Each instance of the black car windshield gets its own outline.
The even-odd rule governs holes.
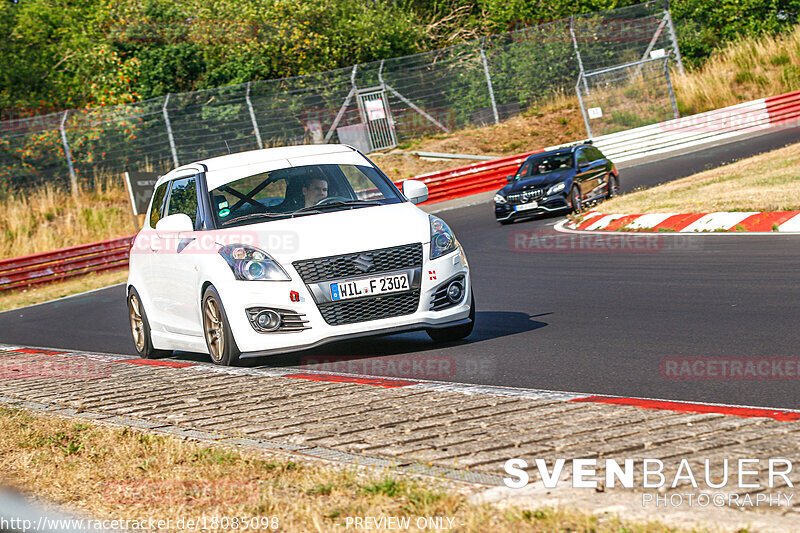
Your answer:
[[[528,159],[520,168],[515,177],[518,179],[534,175],[541,175],[561,171],[565,169],[573,167],[573,155],[570,151],[565,153],[544,155]]]
[[[403,202],[396,188],[374,168],[369,166],[341,164],[320,164],[280,169],[247,176],[220,186],[210,192],[211,207],[218,227],[258,223],[265,221],[310,215],[339,210]]]

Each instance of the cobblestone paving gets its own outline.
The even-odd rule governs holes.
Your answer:
[[[505,460],[520,457],[532,465],[537,458],[552,464],[555,459],[597,458],[597,478],[604,477],[604,459],[635,459],[636,487],[642,487],[642,459],[663,460],[668,493],[711,492],[764,494],[795,493],[782,476],[774,476],[775,486],[769,487],[768,459],[785,458],[800,466],[800,422],[710,414],[698,414],[569,401],[569,395],[543,393],[526,397],[517,390],[469,393],[446,386],[370,386],[359,383],[316,381],[283,377],[290,371],[251,369],[227,369],[199,364],[181,368],[132,364],[120,357],[95,354],[20,353],[11,347],[0,347],[0,403],[138,427],[187,437],[291,452],[345,462],[395,467],[400,470],[432,474],[492,485],[502,485]],[[746,467],[760,472],[745,479],[761,486],[755,489],[737,488],[737,459],[760,459],[760,463]],[[686,476],[670,487],[684,458],[697,479],[697,489]],[[728,484],[709,489],[704,461],[709,460],[708,480],[715,485],[724,480],[723,459],[729,460]],[[795,494],[789,506],[762,508],[800,513],[800,495]],[[800,484],[800,472],[796,467],[787,477],[792,484]],[[569,480],[571,470],[565,467],[562,479]],[[169,359],[155,363],[175,364]]]

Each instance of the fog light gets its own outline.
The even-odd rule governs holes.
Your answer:
[[[267,331],[274,331],[280,328],[282,320],[279,314],[272,310],[266,310],[259,313],[256,317],[256,322],[261,329]]]
[[[447,296],[449,300],[453,303],[459,302],[462,298],[464,289],[460,281],[454,281],[449,284],[447,291]]]

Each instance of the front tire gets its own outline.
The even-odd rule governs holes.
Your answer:
[[[135,288],[131,287],[129,291],[128,299],[129,319],[133,338],[134,346],[139,357],[147,359],[152,359],[166,356],[172,353],[166,350],[158,350],[153,347],[149,322],[139,295]]]
[[[579,189],[577,186],[573,186],[570,191],[570,205],[572,213],[580,213],[582,209],[582,203]]]
[[[428,329],[427,333],[432,340],[436,342],[451,342],[460,340],[470,335],[473,330],[475,322],[475,304],[474,293],[471,298],[469,317],[470,321],[468,324],[444,328]]]
[[[225,312],[221,302],[221,298],[214,286],[209,286],[204,293],[202,303],[203,329],[207,347],[213,363],[222,366],[234,366],[238,361],[240,352],[236,344]]]

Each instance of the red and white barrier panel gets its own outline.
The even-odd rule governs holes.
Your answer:
[[[413,178],[427,184],[429,191],[429,199],[423,204],[429,204],[500,189],[506,184],[506,176],[514,173],[529,155],[542,152],[543,150],[534,151],[472,164],[460,167],[421,175]],[[396,183],[397,187],[402,188],[402,181]]]
[[[796,233],[800,232],[800,211],[780,211],[776,212],[733,212],[687,213],[632,214],[632,215],[589,212],[576,221],[569,222],[566,226],[570,229],[592,231],[646,231],[691,233],[698,232],[773,232]]]
[[[0,291],[21,288],[65,279],[93,272],[112,270],[127,267],[133,236],[121,238],[67,248],[23,257],[0,260]]]
[[[744,135],[762,132],[779,127],[791,127],[800,125],[800,90],[777,96],[759,99],[723,108],[594,138],[593,143],[605,153],[609,158],[618,163],[651,156],[656,156],[718,142]],[[545,148],[549,150],[566,145]]]

